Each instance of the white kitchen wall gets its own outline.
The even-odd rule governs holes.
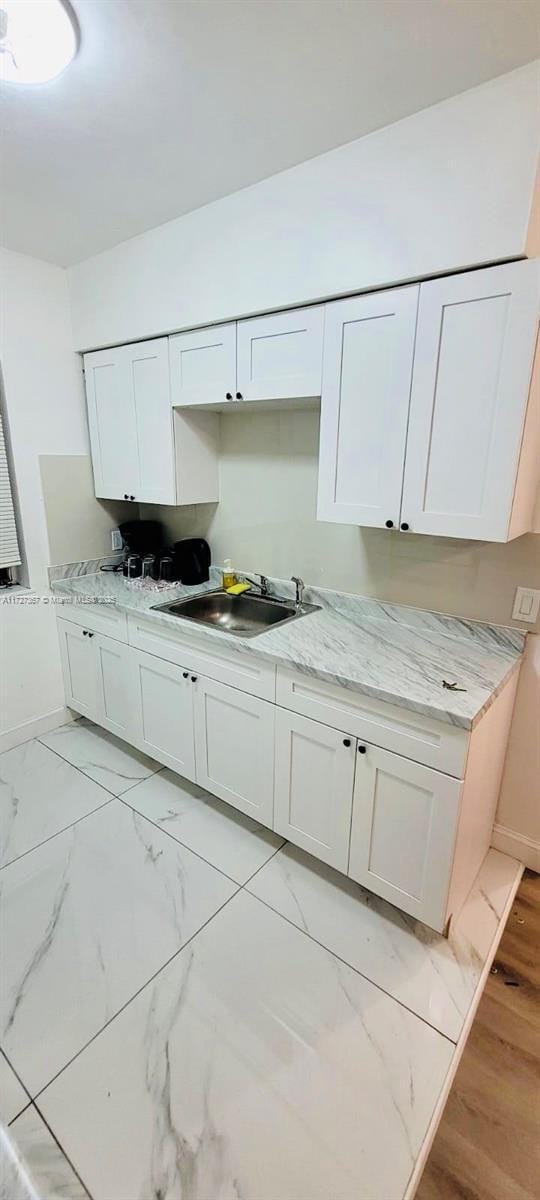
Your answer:
[[[89,349],[318,299],[524,254],[539,142],[538,102],[539,66],[533,63],[172,221],[74,266],[69,272],[76,348]]]
[[[87,490],[89,486],[87,422],[79,357],[73,351],[66,272],[58,267],[16,253],[0,250],[0,354],[28,576],[31,594],[0,592],[0,750],[69,718],[64,701],[54,609],[48,593],[47,566],[52,562],[40,470],[40,456],[85,455]],[[100,507],[91,494],[85,501],[86,528],[81,527],[77,547],[75,534],[80,493],[66,488],[66,476],[57,460],[56,475],[49,478],[50,488],[58,488],[52,531],[57,544],[62,540],[62,524],[70,524],[72,558],[84,557],[89,526],[88,503]]]
[[[133,505],[119,501],[98,500],[95,496],[91,458],[89,453],[73,455],[64,454],[40,455],[39,461],[42,490],[49,545],[49,564],[63,564],[81,560],[98,558],[112,553],[111,530],[117,528],[120,522],[133,519]]]

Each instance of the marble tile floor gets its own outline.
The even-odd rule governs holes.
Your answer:
[[[514,861],[492,850],[450,938],[446,941],[208,794],[157,765],[85,720],[0,755],[0,810],[4,865],[0,871],[0,937],[3,959],[0,995],[0,1114],[43,1200],[402,1200],[425,1142],[428,1128],[520,873]],[[0,1200],[19,1200],[13,1180],[0,1172]]]

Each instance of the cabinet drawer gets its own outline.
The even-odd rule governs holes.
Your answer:
[[[59,619],[68,621],[97,633],[101,633],[123,642],[128,642],[127,627],[127,615],[116,608],[114,604],[98,603],[86,603],[76,604],[68,601],[59,605],[57,609],[57,615]]]
[[[467,731],[414,712],[302,674],[279,669],[277,673],[276,698],[278,704],[321,722],[458,778],[463,778],[468,748],[469,736]]]
[[[128,621],[129,644],[149,653],[186,667],[190,670],[268,700],[275,701],[275,666],[255,659],[219,644],[219,639],[210,647],[207,641],[188,634],[178,632],[150,619],[129,616]]]

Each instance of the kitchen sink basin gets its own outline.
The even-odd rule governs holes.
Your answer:
[[[246,593],[239,595],[231,595],[221,589],[182,600],[165,604],[152,606],[156,610],[164,612],[176,617],[207,625],[241,637],[253,637],[271,628],[299,618],[318,610],[320,606],[308,604],[302,604],[297,608],[294,603]]]

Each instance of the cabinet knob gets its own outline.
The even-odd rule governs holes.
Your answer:
[[[129,498],[127,493],[124,493],[124,499],[127,500]]]
[[[188,674],[190,674],[186,671],[184,671],[183,674],[183,678],[186,679],[188,678]]]
[[[193,675],[191,677],[191,682],[194,683],[196,682],[198,677]]]
[[[351,743],[351,740],[348,738],[344,738],[343,741],[343,745],[346,747],[350,747]]]
[[[239,400],[243,399],[242,393],[238,392],[236,394],[236,399]]]
[[[408,523],[406,522],[402,522],[400,527],[402,531],[408,531],[410,527]]]
[[[226,395],[226,399],[228,400],[232,400],[232,394],[231,392],[227,392]]]
[[[91,638],[94,636],[94,633],[90,631],[88,631],[88,637]]]
[[[88,631],[83,629],[82,633],[84,637],[88,635]]]
[[[358,748],[358,753],[363,754],[367,753],[366,752],[366,746],[364,745],[359,745]]]
[[[129,499],[132,501],[136,500],[134,495],[130,495]]]
[[[385,522],[386,528],[388,528],[389,529],[394,527],[394,523],[392,520],[388,520]]]

